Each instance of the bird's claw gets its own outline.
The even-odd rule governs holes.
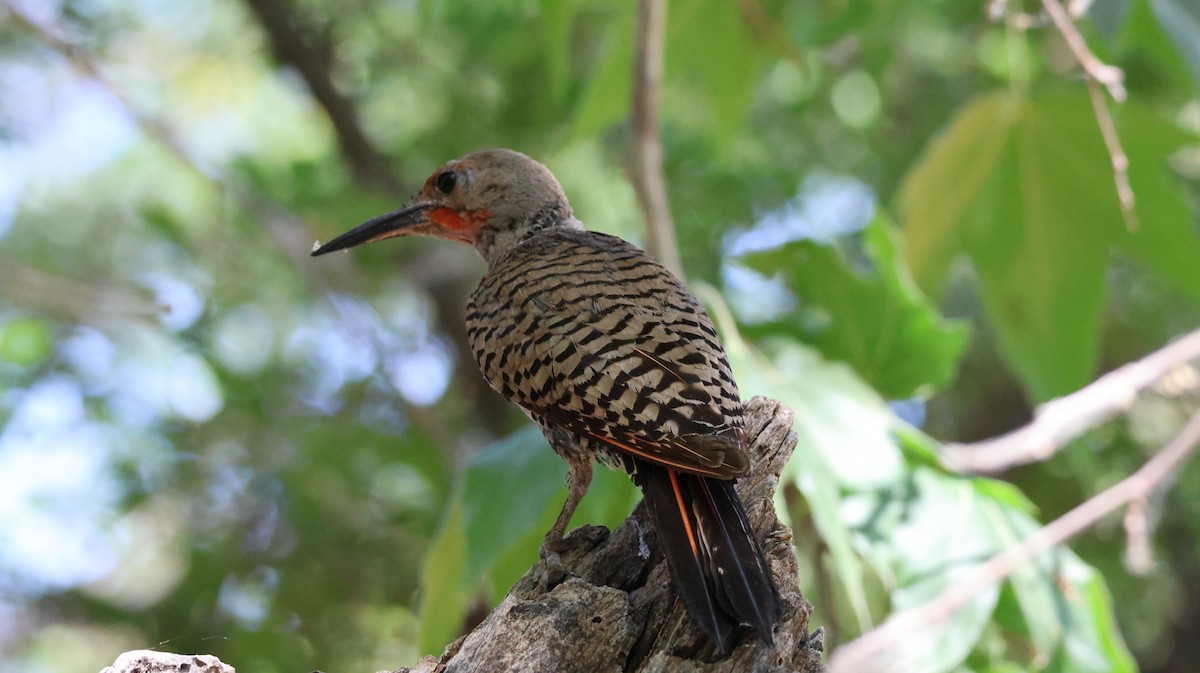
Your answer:
[[[543,578],[544,587],[548,590],[561,583],[566,579],[568,572],[562,560],[559,552],[566,548],[561,537],[556,541],[545,539],[539,548],[539,555],[545,567]]]

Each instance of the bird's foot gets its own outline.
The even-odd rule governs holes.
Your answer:
[[[559,536],[555,539],[547,535],[539,548],[539,556],[545,566],[545,571],[542,577],[543,588],[548,591],[564,581],[569,573],[561,558],[560,552],[564,551],[567,547],[563,538]]]

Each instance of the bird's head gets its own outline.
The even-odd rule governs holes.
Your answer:
[[[426,235],[473,244],[490,266],[522,239],[534,231],[555,227],[580,227],[558,182],[548,169],[528,156],[511,150],[495,149],[471,153],[442,165],[426,181],[422,189],[407,206],[369,221],[314,249],[313,256],[398,236]]]

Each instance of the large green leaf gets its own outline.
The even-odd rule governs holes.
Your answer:
[[[456,636],[471,599],[481,593],[495,605],[537,558],[540,541],[558,513],[565,498],[564,478],[567,470],[565,463],[551,450],[537,428],[532,425],[489,446],[468,461],[422,571],[422,628],[419,642],[424,652],[436,651]],[[599,470],[573,519],[574,526],[584,523],[614,526],[630,513],[637,491],[622,472]]]
[[[900,196],[909,262],[918,283],[928,292],[939,289],[951,262],[961,253],[969,257],[978,271],[981,295],[1002,349],[1035,399],[1045,399],[1071,391],[1092,378],[1098,356],[1098,324],[1105,292],[1105,272],[1111,250],[1121,249],[1175,283],[1184,292],[1200,298],[1200,248],[1186,204],[1170,179],[1165,159],[1186,138],[1178,129],[1131,105],[1117,117],[1131,163],[1130,178],[1138,198],[1135,229],[1128,228],[1117,199],[1109,159],[1089,102],[1084,94],[1030,99],[1003,92],[979,97],[960,112],[907,177]]]
[[[741,338],[726,306],[714,289],[698,287],[719,325],[731,365],[745,395],[762,394],[777,398],[793,410],[799,441],[794,455],[781,476],[781,483],[794,485],[805,497],[815,524],[831,554],[835,575],[862,629],[871,623],[861,558],[868,561],[889,590],[893,610],[903,610],[925,602],[1037,528],[1031,503],[1010,484],[946,474],[931,459],[938,449],[937,442],[900,422],[882,400],[844,365],[826,363],[814,350],[792,341],[776,340],[768,344],[769,358]],[[1058,548],[1016,571],[1010,580],[1021,636],[1031,641],[1038,661],[1048,661],[1059,651],[1071,670],[1092,671],[1097,661],[1123,672],[1130,656],[1112,624],[1112,608],[1103,600],[1106,590],[1096,571],[1078,560],[1068,549]],[[955,670],[978,645],[984,629],[991,623],[1001,592],[999,586],[983,591],[948,618],[905,639],[898,656],[907,670],[934,672]]]
[[[1030,504],[1009,486],[991,480],[964,478],[919,465],[913,469],[907,482],[897,490],[853,493],[845,498],[844,519],[854,532],[855,545],[890,585],[893,609],[898,611],[923,605],[960,579],[974,576],[986,561],[1029,536],[1041,526],[1030,514]],[[975,648],[989,622],[998,625],[1006,642],[1013,643],[1007,658],[1027,658],[1027,670],[1100,671],[1134,671],[1131,658],[1114,625],[1103,578],[1066,547],[1058,547],[1019,567],[1005,582],[977,594],[950,617],[905,638],[895,656],[904,669],[934,673],[954,670]]]
[[[721,0],[697,0],[692,2],[671,4],[669,8],[665,60],[665,75],[669,91],[674,83],[688,84],[692,95],[701,100],[701,105],[664,106],[665,110],[677,109],[685,113],[675,121],[685,124],[695,123],[701,111],[710,111],[709,125],[720,147],[745,123],[761,73],[769,63],[768,54],[742,17],[737,4]]]
[[[604,131],[609,126],[625,118],[628,113],[632,94],[632,58],[635,3],[619,3],[615,6],[622,16],[613,22],[617,28],[605,37],[605,42],[600,48],[603,54],[585,81],[574,110],[570,134],[573,140],[580,140]]]
[[[807,240],[791,242],[773,250],[752,254],[742,261],[764,275],[781,277],[800,302],[800,310],[785,323],[790,332],[817,346],[826,357],[847,362],[878,391],[890,398],[906,398],[924,389],[943,387],[952,377],[966,338],[965,325],[941,318],[913,283],[900,256],[896,232],[881,211],[869,224],[863,236],[863,249],[874,268],[869,272],[859,272],[834,247]],[[830,318],[826,321],[803,320],[796,316],[818,309]]]
[[[418,611],[420,626],[418,637],[418,647],[425,653],[437,652],[452,639],[461,627],[462,617],[465,613],[473,594],[473,587],[464,585],[463,578],[466,561],[467,542],[463,527],[461,505],[456,503],[449,509],[441,531],[430,548],[422,565],[421,589],[422,599]]]

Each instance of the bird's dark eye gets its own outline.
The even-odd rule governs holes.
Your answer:
[[[456,185],[457,179],[457,174],[453,171],[446,171],[438,175],[435,181],[435,187],[444,194],[448,194],[453,190]]]

